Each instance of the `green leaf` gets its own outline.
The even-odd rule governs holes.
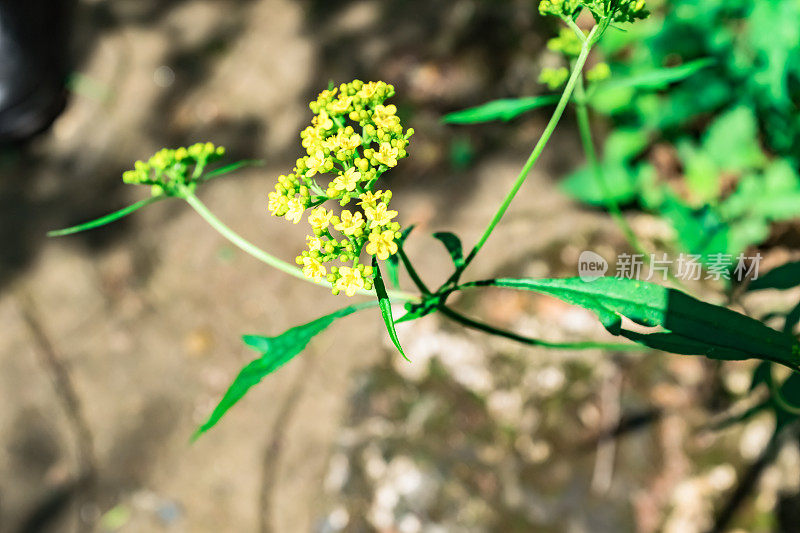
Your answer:
[[[94,220],[81,224],[67,228],[51,231],[47,233],[47,237],[57,237],[76,233],[96,228],[108,224],[132,213],[143,207],[165,198],[164,196],[155,196],[140,201],[114,212]]]
[[[756,320],[731,310],[698,300],[682,292],[642,281],[604,277],[591,282],[585,282],[579,278],[559,279],[498,279],[470,284],[477,286],[489,285],[536,291],[554,296],[568,303],[580,306],[595,312],[608,331],[654,348],[680,354],[705,355],[711,358],[731,360],[755,358],[773,361],[795,369],[800,368],[800,345],[794,337],[772,329]],[[638,324],[651,327],[661,326],[665,331],[654,333],[643,333],[623,328],[622,321],[623,316]]]
[[[387,272],[391,283],[394,288],[400,288],[399,281],[399,257],[397,253],[389,256],[386,262]],[[409,235],[416,225],[412,224],[401,231],[401,236],[397,241],[398,247],[402,248],[403,245]]]
[[[405,359],[411,361],[404,352],[401,346],[396,332],[394,319],[392,314],[391,305],[380,271],[379,265],[377,259],[373,257],[372,265],[374,272],[374,284],[378,300],[378,304],[388,333],[394,345]]]
[[[263,378],[272,373],[303,351],[312,338],[330,326],[336,319],[341,318],[363,309],[375,306],[375,302],[368,302],[349,306],[300,326],[294,327],[275,337],[252,335],[243,335],[243,340],[248,346],[261,353],[261,357],[251,362],[241,370],[227,391],[206,422],[196,430],[192,438],[193,441],[210,429],[225,415],[228,410],[242,398],[249,389],[260,382]]]
[[[749,291],[768,289],[778,289],[783,290],[792,288],[800,285],[800,261],[783,264],[774,268],[750,283],[748,287]]]
[[[637,89],[658,90],[667,88],[671,84],[681,81],[714,64],[715,60],[711,58],[705,58],[692,61],[679,66],[659,68],[627,76],[615,76],[606,81],[599,83],[589,90],[595,94],[610,90],[615,90],[632,88]]]
[[[772,100],[782,108],[792,107],[789,86],[789,78],[794,62],[791,58],[796,54],[798,40],[800,40],[800,5],[796,2],[754,2],[754,6],[745,25],[745,32],[757,56],[751,64],[755,70],[753,80],[758,88],[769,95]]]
[[[460,268],[463,266],[464,262],[463,250],[461,240],[455,234],[448,232],[436,232],[432,236],[442,242],[450,255],[456,268]]]
[[[639,189],[638,182],[641,175],[641,168],[638,172],[625,164],[615,163],[607,164],[603,163],[602,168],[603,176],[610,198],[605,198],[604,191],[590,166],[585,166],[574,172],[561,182],[560,187],[568,194],[574,198],[588,204],[598,206],[605,206],[610,200],[623,205],[635,199]]]
[[[731,244],[731,227],[712,206],[706,205],[699,208],[693,208],[687,205],[671,192],[663,197],[663,202],[659,207],[662,216],[669,220],[675,229],[681,248],[691,253],[700,255],[703,262],[707,262],[711,255],[720,253],[731,254],[741,251]],[[739,228],[743,230],[747,228]]]
[[[788,334],[792,334],[800,321],[800,302],[786,315],[783,331]]]
[[[766,159],[758,140],[758,124],[754,112],[746,106],[740,106],[732,109],[719,117],[707,130],[703,143],[703,148],[718,167],[724,170],[736,172],[759,167],[765,163]]]
[[[763,174],[753,173],[747,175],[741,179],[735,192],[726,199],[720,206],[722,212],[726,218],[749,217],[754,217],[767,221],[778,221],[790,219],[800,216],[800,178],[789,161],[782,158],[773,162],[764,170]]]
[[[716,200],[720,194],[720,169],[713,158],[706,151],[699,149],[691,142],[685,140],[678,144],[678,152],[684,165],[685,181],[691,195],[692,204],[701,205]]]
[[[560,96],[552,95],[540,96],[494,100],[478,106],[450,113],[444,116],[442,121],[447,124],[470,124],[487,122],[497,120],[508,121],[528,111],[557,103]]]

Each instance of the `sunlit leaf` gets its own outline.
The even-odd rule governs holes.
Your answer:
[[[463,249],[461,241],[455,234],[448,232],[436,232],[432,236],[443,243],[453,261],[456,268],[460,268],[464,263]]]
[[[783,264],[770,270],[751,282],[748,287],[748,290],[777,289],[789,289],[800,285],[800,261]]]
[[[766,160],[758,139],[758,126],[757,119],[753,111],[745,106],[739,106],[728,111],[717,118],[708,129],[703,140],[703,149],[718,167],[724,170],[735,171],[740,171],[761,166]]]
[[[71,227],[58,230],[54,230],[47,233],[47,237],[54,237],[63,236],[93,229],[111,223],[132,213],[143,207],[165,198],[164,196],[155,196],[140,201],[114,212],[94,220]]]
[[[243,397],[249,389],[260,382],[263,378],[272,373],[303,351],[312,338],[330,326],[336,319],[341,318],[363,309],[375,306],[375,302],[368,302],[349,306],[300,326],[294,327],[275,337],[252,335],[243,335],[243,340],[248,346],[261,353],[261,357],[251,362],[241,370],[227,391],[206,422],[198,428],[191,439],[195,440],[210,429],[225,415],[227,411]]]
[[[523,289],[552,295],[568,303],[580,306],[595,312],[608,331],[654,348],[680,354],[705,355],[712,358],[733,360],[755,358],[773,361],[796,369],[800,368],[800,345],[794,337],[770,328],[759,321],[723,307],[700,301],[679,291],[644,281],[603,277],[591,282],[585,282],[579,278],[557,279],[498,279],[472,283],[476,286],[486,285]],[[653,333],[643,333],[623,328],[623,316],[642,326],[661,327],[664,331]]]
[[[394,319],[392,313],[391,304],[381,274],[377,259],[374,256],[372,264],[374,272],[374,284],[378,300],[379,307],[388,333],[394,345],[405,359],[409,361],[401,346],[396,332]]]
[[[628,76],[614,76],[607,81],[601,82],[592,89],[593,95],[598,95],[607,90],[617,90],[627,88],[656,90],[665,88],[672,84],[681,81],[714,64],[714,59],[706,58],[692,61],[679,66],[660,68]]]
[[[553,95],[540,96],[494,100],[478,106],[450,113],[444,116],[442,122],[449,124],[467,124],[480,123],[498,120],[508,121],[528,111],[557,103],[560,97]]]

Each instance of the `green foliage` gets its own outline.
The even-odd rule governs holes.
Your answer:
[[[800,343],[792,336],[775,330],[754,319],[728,309],[698,300],[682,292],[651,283],[634,280],[605,277],[587,283],[579,278],[561,279],[498,279],[470,284],[476,286],[496,286],[528,290],[552,295],[568,303],[583,307],[594,312],[609,331],[655,349],[686,355],[705,355],[713,359],[736,360],[755,358],[768,360],[796,369],[800,368]],[[623,327],[623,317],[645,327],[661,327],[664,331],[644,333]]]
[[[48,232],[47,237],[64,236],[101,227],[131,214],[136,211],[159,200],[172,196],[183,196],[185,191],[182,187],[194,188],[198,184],[230,173],[243,167],[264,164],[259,160],[243,160],[206,172],[207,165],[221,158],[225,151],[224,147],[216,147],[211,143],[197,143],[187,148],[162,149],[150,158],[147,163],[137,160],[134,170],[126,171],[123,175],[123,182],[151,186],[152,196],[97,219],[70,227]]]
[[[595,161],[586,105],[609,114],[617,125],[606,141],[601,164],[578,172],[563,183],[567,190],[587,202],[606,205],[620,219],[619,203],[635,201],[673,221],[681,246],[706,258],[719,253],[733,254],[765,239],[771,223],[800,215],[800,180],[796,171],[799,123],[795,111],[800,64],[793,53],[800,35],[800,1],[752,3],[756,0],[675,0],[660,23],[615,34],[606,52],[617,61],[612,70],[604,63],[586,78],[593,84],[586,93],[581,76],[591,48],[611,25],[648,16],[644,0],[541,0],[540,12],[559,16],[568,27],[550,46],[574,58],[571,75],[562,69],[546,73],[543,80],[553,86],[568,82],[561,95],[499,100],[445,116],[447,124],[464,124],[511,119],[526,111],[558,102],[556,109],[507,196],[466,258],[459,237],[449,232],[434,233],[453,260],[454,273],[434,292],[427,288],[402,248],[412,226],[400,234],[395,212],[386,210],[391,193],[369,190],[379,173],[363,179],[351,175],[372,166],[393,167],[404,156],[410,130],[404,134],[393,106],[365,107],[364,99],[382,98],[395,90],[386,84],[344,84],[340,96],[325,90],[311,106],[317,117],[301,136],[309,155],[299,160],[292,178],[282,176],[270,198],[272,212],[298,222],[306,208],[314,208],[308,253],[298,258],[306,273],[245,241],[211,214],[193,193],[196,185],[252,162],[239,162],[205,173],[205,165],[223,154],[210,143],[160,152],[123,175],[126,182],[151,186],[154,196],[105,217],[51,234],[62,235],[104,225],[168,195],[183,198],[221,234],[254,257],[293,276],[319,284],[331,281],[318,261],[323,245],[332,258],[344,250],[354,266],[335,270],[347,295],[374,291],[378,301],[350,306],[273,337],[246,335],[243,341],[262,355],[243,368],[194,439],[215,425],[252,387],[303,351],[312,338],[340,318],[377,304],[393,344],[406,360],[394,324],[437,312],[465,326],[529,345],[570,349],[598,348],[620,350],[642,346],[676,354],[701,355],[720,360],[763,359],[754,375],[753,387],[768,384],[774,395],[738,419],[772,406],[780,429],[800,415],[800,374],[794,374],[779,387],[772,381],[771,362],[800,371],[800,344],[792,333],[800,320],[800,305],[771,317],[786,317],[782,333],[744,315],[656,284],[627,279],[497,279],[459,284],[461,276],[499,223],[557,126],[568,103],[577,103],[579,128],[590,162]],[[445,305],[451,293],[484,285],[536,291],[593,311],[608,331],[639,344],[587,342],[554,343],[518,335],[466,317]],[[673,144],[686,178],[681,191],[659,182],[656,166],[647,161],[648,151],[654,142]],[[335,196],[343,207],[356,195],[374,230],[365,251],[372,256],[372,267],[360,263],[364,239],[354,248],[352,238],[361,239],[361,212],[342,211],[341,218],[319,205]],[[385,260],[391,281],[397,287],[401,260],[421,295],[393,291],[392,298],[406,303],[407,314],[395,321],[378,260]],[[774,270],[751,285],[751,290],[795,287],[800,274],[795,263]],[[585,8],[598,22],[586,36],[573,20]],[[319,242],[331,224],[347,238],[335,244]],[[336,170],[337,176],[325,192],[311,177]],[[342,125],[346,117],[361,124],[365,137]],[[737,185],[731,194],[724,193],[729,179]],[[745,33],[736,31],[742,19],[748,21]],[[366,146],[381,140],[380,152]],[[644,42],[646,46],[626,50],[634,42]]]
[[[751,282],[748,287],[749,290],[778,289],[789,289],[800,285],[800,261],[796,262],[792,262],[776,267],[757,279]]]
[[[55,237],[68,235],[100,227],[108,224],[126,216],[150,204],[163,198],[154,196],[137,202],[119,210],[91,221],[66,228],[58,230],[54,230],[47,233],[47,237]]]
[[[433,237],[442,242],[451,258],[456,269],[462,268],[464,264],[463,247],[460,238],[454,234],[449,232],[438,232],[433,234]]]
[[[591,12],[597,22],[605,21],[623,23],[645,18],[650,14],[646,9],[645,0],[541,0],[539,6],[540,13],[544,15],[552,15],[567,18],[574,18],[584,8]]]
[[[394,320],[391,307],[391,302],[388,296],[382,277],[377,259],[373,257],[372,265],[374,276],[374,285],[376,292],[379,307],[388,333],[394,345],[403,357],[409,361],[401,346],[396,332]]]
[[[629,130],[619,129],[610,134],[605,145],[603,163],[603,176],[612,199],[619,204],[625,204],[635,199],[639,191],[643,189],[644,185],[651,177],[652,169],[646,166],[632,167],[630,163],[648,143],[648,139],[636,130]],[[562,183],[562,188],[573,196],[587,203],[599,206],[605,205],[608,199],[594,174],[594,170],[587,165],[566,178]]]
[[[335,320],[349,315],[355,312],[376,305],[372,302],[349,306],[300,326],[294,327],[275,337],[252,335],[243,335],[243,342],[262,355],[248,364],[241,370],[205,423],[200,426],[191,439],[195,440],[215,425],[227,412],[234,405],[244,396],[249,389],[260,382],[263,378],[277,370],[305,349],[311,339],[331,325]]]
[[[663,90],[673,84],[684,80],[694,75],[698,72],[714,65],[715,61],[709,58],[702,58],[674,67],[658,67],[626,75],[616,76],[594,86],[590,91],[590,96],[612,91],[617,91],[633,89],[640,90]]]
[[[196,143],[190,146],[173,149],[163,148],[146,161],[136,161],[133,169],[124,172],[122,178],[125,183],[151,186],[153,196],[182,196],[185,187],[193,187],[202,175],[206,165],[220,159],[225,153],[224,147],[216,147],[211,143]]]
[[[494,100],[481,105],[447,114],[442,120],[447,124],[471,124],[487,122],[498,120],[508,121],[528,111],[542,107],[554,104],[558,101],[558,96],[536,96],[530,97]]]
[[[608,143],[614,143],[614,134],[609,137],[601,167],[614,197],[621,202],[636,202],[672,222],[682,249],[705,256],[715,253],[738,253],[762,242],[769,234],[771,223],[800,215],[800,177],[799,173],[800,123],[795,105],[800,97],[800,60],[796,52],[800,38],[800,0],[773,2],[757,0],[674,0],[628,32],[611,32],[601,45],[609,58],[614,77],[589,89],[589,103],[598,111],[610,116],[617,131],[638,135],[645,143],[622,158],[609,155]],[[682,186],[677,188],[649,162],[649,148],[656,143],[673,145],[683,176]],[[600,205],[603,196],[588,184],[593,174],[582,168],[567,180],[565,189],[582,201]]]

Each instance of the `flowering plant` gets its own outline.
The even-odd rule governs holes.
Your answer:
[[[338,319],[369,307],[378,306],[391,341],[403,354],[394,324],[438,312],[463,326],[531,345],[570,349],[603,348],[613,350],[656,349],[671,353],[700,355],[725,360],[756,358],[800,371],[800,344],[790,331],[779,331],[735,311],[696,299],[680,290],[631,279],[493,279],[462,282],[461,278],[494,231],[547,144],[569,104],[574,104],[584,147],[599,189],[609,191],[595,157],[587,108],[585,80],[594,83],[610,76],[607,64],[583,73],[590,51],[612,25],[624,25],[647,16],[645,0],[541,0],[540,13],[561,19],[565,28],[549,45],[564,53],[572,67],[543,72],[542,81],[552,88],[564,87],[559,95],[492,102],[447,116],[450,123],[479,122],[499,118],[508,119],[528,109],[556,103],[553,114],[511,188],[475,245],[465,255],[460,238],[447,232],[433,234],[445,246],[453,262],[453,273],[436,289],[427,286],[402,247],[412,227],[402,230],[397,212],[388,208],[393,194],[379,181],[406,156],[412,129],[404,129],[393,105],[386,102],[395,92],[389,83],[354,81],[324,90],[309,106],[315,117],[299,136],[306,155],[298,159],[290,174],[279,176],[266,204],[270,213],[298,225],[305,217],[310,227],[305,246],[291,265],[243,239],[212,214],[194,193],[200,184],[254,162],[242,161],[210,170],[208,165],[220,160],[225,151],[208,143],[158,152],[147,162],[140,162],[122,176],[126,183],[151,186],[152,196],[108,216],[51,234],[64,235],[106,224],[153,202],[168,198],[183,199],[218,232],[255,258],[290,275],[328,288],[335,294],[374,296],[374,300],[354,304],[273,337],[246,335],[243,341],[261,355],[242,370],[196,436],[211,428],[254,385],[300,353],[311,339]],[[551,295],[594,312],[608,332],[634,342],[619,343],[586,342],[558,343],[523,336],[467,317],[447,304],[452,293],[489,286],[531,291]],[[382,276],[381,265],[395,282],[401,264],[415,285],[416,293],[387,289]],[[635,248],[641,247],[611,196],[606,194],[607,206]],[[576,21],[581,12],[590,12],[591,26],[586,33]],[[405,303],[405,315],[393,317],[391,302]],[[630,322],[660,329],[650,333],[630,326]],[[772,387],[780,399],[783,388]]]

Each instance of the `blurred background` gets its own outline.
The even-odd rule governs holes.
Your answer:
[[[399,115],[416,130],[406,159],[388,177],[401,223],[418,225],[405,247],[430,285],[448,276],[449,257],[429,233],[453,230],[471,245],[503,198],[549,117],[548,109],[529,113],[512,122],[447,127],[442,115],[492,99],[545,93],[538,72],[564,62],[545,45],[558,29],[530,0],[132,0],[28,1],[25,9],[11,0],[0,2],[1,95],[10,107],[0,161],[0,531],[246,532],[363,531],[418,533],[503,531],[608,532],[799,531],[800,455],[796,433],[774,438],[775,416],[765,411],[732,423],[716,423],[763,400],[748,394],[754,365],[648,353],[560,352],[531,348],[469,332],[433,316],[397,328],[412,363],[404,362],[390,346],[377,311],[346,318],[313,341],[303,355],[255,388],[212,431],[190,446],[188,439],[253,353],[239,342],[241,333],[275,334],[345,305],[345,298],[270,270],[231,246],[179,201],[163,202],[96,231],[48,241],[45,232],[94,218],[147,196],[147,191],[121,184],[121,173],[160,148],[209,141],[227,147],[230,160],[253,157],[267,162],[205,186],[199,195],[224,222],[271,253],[290,261],[303,246],[305,230],[268,217],[266,195],[301,153],[298,133],[312,117],[306,104],[331,81],[383,80],[396,86]],[[800,197],[797,169],[800,3],[794,0],[677,0],[652,3],[654,19],[626,32],[615,31],[590,61],[609,60],[612,73],[630,74],[711,56],[715,65],[669,89],[606,94],[593,105],[598,140],[623,139],[602,153],[635,232],[654,250],[761,252],[765,268],[797,257],[797,206],[751,212],[740,205]],[[574,276],[580,251],[591,249],[610,259],[630,248],[585,184],[584,159],[571,111],[468,276],[474,279],[502,276]],[[609,338],[590,313],[542,296],[488,291],[462,296],[454,305],[495,325],[555,341]],[[755,314],[797,302],[797,291],[748,295],[747,309]],[[9,103],[9,94],[28,95],[36,114],[26,115]]]

